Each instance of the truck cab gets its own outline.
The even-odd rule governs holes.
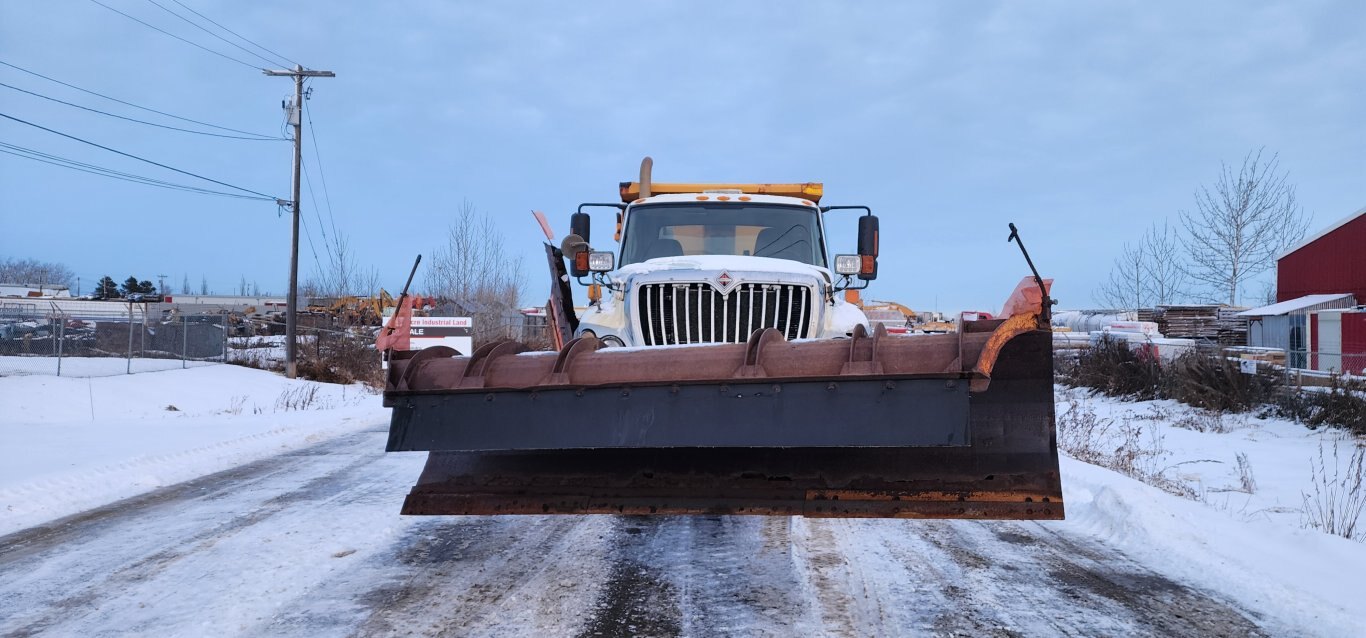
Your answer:
[[[745,342],[757,329],[777,327],[788,340],[848,337],[859,324],[868,329],[868,318],[839,291],[864,287],[876,274],[876,218],[869,212],[861,223],[860,255],[838,255],[839,268],[832,268],[825,239],[825,212],[839,207],[820,208],[821,184],[650,184],[646,179],[621,184],[623,204],[606,204],[618,208],[615,253],[587,248],[588,222],[582,206],[572,222],[574,237],[584,239],[577,249],[566,241],[573,276],[591,276],[589,308],[581,314],[574,336],[595,336],[608,346],[659,346]],[[865,226],[871,226],[871,242],[863,241]]]

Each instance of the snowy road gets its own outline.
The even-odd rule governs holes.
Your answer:
[[[1288,633],[1287,628],[1141,566],[1115,550],[1065,534],[1058,524],[731,517],[398,517],[399,503],[422,467],[422,454],[383,455],[385,431],[374,429],[172,487],[0,539],[0,635],[516,635],[537,636],[696,635],[978,635],[1270,635]]]

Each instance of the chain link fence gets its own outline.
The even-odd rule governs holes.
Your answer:
[[[1271,370],[1284,375],[1286,384],[1294,386],[1318,386],[1329,385],[1333,377],[1354,378],[1366,378],[1366,353],[1341,352],[1323,349],[1319,350],[1296,349],[1286,350],[1278,348],[1254,347],[1231,347],[1223,349],[1224,354],[1242,361],[1245,372],[1251,373],[1255,369],[1263,371]]]
[[[222,311],[163,309],[147,304],[100,304],[101,308],[65,311],[50,302],[0,301],[0,375],[110,376],[223,363],[228,357],[228,314]]]
[[[1291,350],[1287,355],[1288,366],[1286,366],[1288,381],[1300,385],[1325,385],[1319,381],[1336,375],[1361,378],[1366,378],[1366,353],[1347,353],[1322,350]]]

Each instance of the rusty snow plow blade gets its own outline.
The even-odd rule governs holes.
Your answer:
[[[903,337],[859,331],[850,339],[787,343],[776,329],[758,331],[744,344],[605,350],[592,336],[571,341],[559,353],[531,353],[515,341],[485,346],[469,357],[454,357],[447,348],[401,353],[391,362],[384,404],[393,410],[388,451],[430,451],[425,470],[403,505],[403,514],[744,514],[858,517],[1062,519],[1063,512],[1054,424],[1051,333],[1037,308],[1002,320],[965,322],[961,333]]]

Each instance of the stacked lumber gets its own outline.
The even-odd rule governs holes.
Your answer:
[[[1245,307],[1221,306],[1217,313],[1216,322],[1218,329],[1218,342],[1222,345],[1242,346],[1247,344],[1248,336],[1248,318],[1239,316],[1240,312],[1247,310]]]
[[[1169,338],[1186,338],[1203,340],[1225,345],[1245,345],[1247,341],[1247,319],[1236,314],[1246,309],[1223,305],[1170,305],[1158,307],[1156,320],[1162,333]]]

